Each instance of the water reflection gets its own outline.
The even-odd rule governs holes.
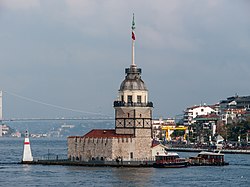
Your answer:
[[[153,168],[124,168],[120,167],[122,168],[113,168],[112,172],[114,177],[116,177],[118,181],[119,181],[123,184],[128,184],[131,186],[145,186],[147,185],[149,181],[151,181],[154,175],[155,169]]]
[[[32,165],[22,165],[22,168],[24,172],[28,172],[31,171],[32,167]]]

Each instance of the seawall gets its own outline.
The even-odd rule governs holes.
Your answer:
[[[184,152],[196,152],[207,151],[211,151],[218,152],[226,154],[250,154],[250,150],[236,149],[215,149],[213,150],[209,149],[193,148],[185,148],[177,147],[179,148],[172,147],[168,147],[167,150],[168,151]]]
[[[36,161],[28,162],[23,162],[23,160],[20,164],[39,165],[52,165],[77,166],[96,167],[153,167],[153,161],[125,161],[121,162],[111,161],[91,161],[87,162],[81,161],[61,160],[34,160]]]

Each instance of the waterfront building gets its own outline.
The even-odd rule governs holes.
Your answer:
[[[68,157],[72,160],[88,161],[91,160],[115,160],[120,159],[124,161],[129,160],[149,160],[152,156],[152,113],[153,103],[148,100],[148,90],[144,82],[141,78],[142,71],[135,63],[134,53],[135,43],[135,23],[133,17],[132,28],[132,62],[129,68],[124,69],[126,75],[120,86],[118,93],[118,97],[113,104],[115,112],[115,129],[94,129],[83,136],[74,136],[68,137]]]
[[[197,143],[211,143],[216,134],[216,131],[217,123],[220,119],[221,118],[217,115],[213,113],[214,114],[202,115],[196,116],[195,121],[195,123],[190,126],[189,133],[189,140],[195,141]]]
[[[250,96],[240,96],[236,95],[236,96],[229,97],[225,100],[220,101],[220,112],[222,121],[226,124],[233,123],[231,122],[236,121],[239,119],[249,116],[250,106]]]
[[[163,155],[166,154],[167,147],[162,144],[158,143],[152,143],[152,151],[153,159],[155,159],[155,156],[159,155]]]
[[[152,123],[152,129],[153,139],[159,141],[160,139],[161,141],[163,137],[162,130],[162,125],[166,124],[165,123],[165,121],[161,118],[157,119],[159,120],[153,120]]]
[[[195,123],[195,120],[196,116],[207,115],[213,113],[217,113],[216,108],[215,110],[214,106],[215,105],[211,106],[205,104],[203,105],[188,107],[184,112],[184,125],[190,125]]]
[[[238,120],[239,119],[240,119],[249,114],[249,113],[250,112],[245,109],[227,108],[229,109],[225,109],[221,115],[221,120],[226,124],[228,124],[233,123],[233,122]]]
[[[250,108],[250,96],[240,96],[236,95],[236,96],[229,97],[225,100],[221,100],[220,103],[220,111],[223,112],[228,109],[246,109],[246,110]]]
[[[157,120],[153,120],[152,123],[153,135],[153,139],[158,141],[161,140],[165,140],[166,138],[166,130],[163,129],[164,127],[169,126],[174,127],[176,126],[175,119],[171,118],[164,119],[160,118]]]

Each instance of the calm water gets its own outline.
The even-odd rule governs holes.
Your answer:
[[[126,186],[250,186],[250,155],[225,155],[226,161],[230,162],[230,166],[218,167],[194,167],[175,169],[139,168],[122,168],[94,167],[56,166],[28,165],[20,165],[15,163],[20,161],[22,156],[23,143],[23,139],[4,138],[0,138],[0,186],[117,186],[121,187]],[[34,157],[47,156],[59,155],[59,157],[64,157],[67,153],[67,144],[66,139],[31,139],[31,144],[33,155]],[[178,153],[183,157],[195,155],[195,153]]]

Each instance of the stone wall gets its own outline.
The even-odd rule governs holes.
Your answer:
[[[75,160],[73,159],[85,161],[96,159],[97,160],[105,159],[109,159],[111,158],[112,144],[112,139],[110,138],[92,138],[74,137],[69,137],[68,140],[68,158],[71,158],[71,160]]]
[[[147,136],[143,135],[143,131],[137,133],[141,135],[135,138],[94,138],[72,137],[68,137],[68,157],[72,160],[77,160],[86,161],[95,159],[96,160],[114,160],[119,157],[124,160],[143,160],[151,158],[152,154],[151,153],[151,139]]]

